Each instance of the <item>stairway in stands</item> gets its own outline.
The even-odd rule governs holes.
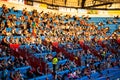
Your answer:
[[[57,52],[57,53],[62,52],[63,55],[64,53],[65,57],[66,57],[71,61],[75,61],[76,65],[79,66],[81,65],[81,62],[79,57],[76,58],[75,55],[68,52],[63,48],[60,48],[62,47],[52,45],[52,49]],[[43,41],[43,43],[46,47],[47,44],[47,41]]]
[[[40,71],[44,73],[47,73],[45,71],[46,63],[39,59],[28,53],[24,50],[20,49],[17,50],[10,48],[11,50],[11,54],[16,57],[23,56],[21,57],[25,58],[32,67],[32,68],[37,69],[39,66]]]
[[[100,41],[100,42],[97,43],[104,48],[106,48],[111,51],[111,53],[115,54],[118,53],[116,50],[111,47],[110,46],[108,43],[106,44]]]
[[[80,43],[82,42],[79,42],[80,46],[84,49],[83,50],[87,51],[85,50],[90,50],[91,54],[92,53],[101,60],[102,58],[102,57],[99,53],[98,55],[98,51],[86,45],[85,44],[84,42]]]

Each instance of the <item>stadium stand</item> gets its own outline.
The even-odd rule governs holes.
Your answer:
[[[8,8],[4,3],[3,5],[0,9],[0,33],[1,31],[0,38],[1,43],[0,48],[0,79],[5,80],[74,80],[72,79],[79,80],[104,80],[108,79],[113,80],[120,78],[120,42],[119,43],[120,35],[119,37],[120,28],[119,23],[120,25],[120,19],[116,19],[112,17],[84,17],[86,16],[81,17],[68,15],[64,15],[52,13],[53,12],[45,13],[44,11],[38,12],[37,10],[29,11],[26,8],[22,10],[14,10],[14,6],[13,8]],[[55,71],[55,73],[53,73],[53,61],[52,61],[55,56],[58,60]]]

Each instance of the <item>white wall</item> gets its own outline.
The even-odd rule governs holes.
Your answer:
[[[8,2],[10,2],[20,4],[24,4],[24,0],[8,0]]]

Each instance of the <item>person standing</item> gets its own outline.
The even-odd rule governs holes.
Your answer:
[[[52,59],[53,69],[53,74],[55,78],[56,72],[56,66],[58,62],[58,58],[56,56]]]

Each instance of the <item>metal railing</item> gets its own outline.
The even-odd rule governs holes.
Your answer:
[[[25,1],[29,4],[30,2],[30,5],[33,5],[34,1],[35,3],[46,4],[47,4],[48,7],[62,7],[71,8],[82,9],[80,8],[84,9],[82,8],[86,9],[90,9],[105,10],[109,10],[107,9],[111,10],[109,9],[114,10],[120,10],[120,7],[119,6],[114,8],[109,8],[109,6],[104,6],[106,5],[110,5],[118,3],[120,3],[120,0],[85,0],[85,2],[82,1],[84,0],[27,0]],[[84,3],[84,8],[83,6]]]

